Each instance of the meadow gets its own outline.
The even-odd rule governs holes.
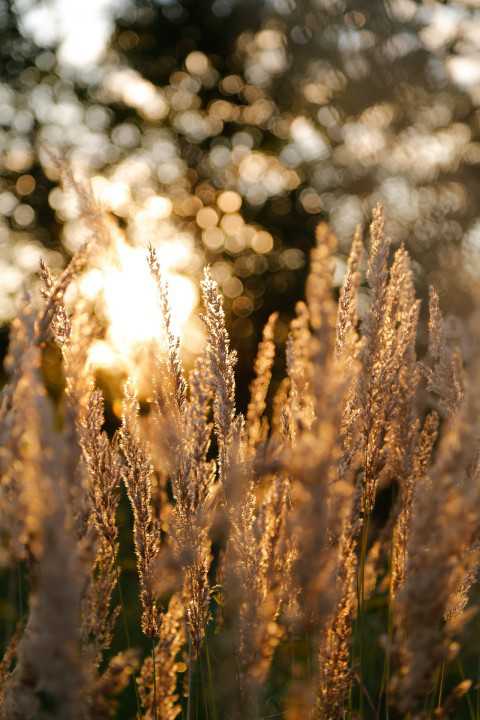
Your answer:
[[[327,225],[318,225],[303,302],[297,304],[286,344],[283,381],[271,384],[276,351],[274,313],[266,323],[258,350],[246,413],[239,413],[235,371],[237,360],[227,329],[221,293],[207,266],[201,282],[205,347],[187,373],[171,319],[168,288],[155,249],[145,250],[145,259],[156,282],[163,321],[163,342],[145,343],[141,353],[150,391],[141,390],[136,377],[125,378],[117,427],[105,422],[105,400],[88,357],[100,329],[87,304],[67,305],[65,291],[110,233],[102,212],[86,192],[81,200],[92,235],[57,276],[42,263],[43,301],[39,307],[28,296],[12,326],[0,407],[0,515],[3,588],[15,609],[0,668],[0,716],[5,720],[101,720],[109,718],[212,720],[403,718],[480,718],[475,595],[479,561],[480,475],[478,429],[478,359],[463,360],[458,348],[449,343],[438,296],[432,287],[427,309],[417,298],[411,260],[404,246],[393,248],[385,232],[383,208],[376,206],[369,230],[356,232],[339,297],[332,281],[335,238]],[[63,395],[53,399],[45,378],[45,353],[50,347],[62,358]],[[469,320],[473,345],[478,313]]]

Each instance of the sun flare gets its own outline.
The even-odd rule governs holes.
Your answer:
[[[92,304],[105,325],[105,337],[93,342],[89,354],[90,363],[96,368],[131,371],[135,368],[139,373],[143,350],[154,340],[163,346],[165,341],[158,288],[148,265],[146,248],[129,244],[117,227],[109,248],[96,255],[94,261],[78,281],[75,296]],[[187,353],[197,353],[201,340],[201,328],[193,314],[198,302],[198,290],[193,280],[176,270],[179,264],[184,265],[190,251],[186,244],[170,240],[158,244],[156,249],[164,279],[167,283],[173,330],[182,340],[182,344]]]

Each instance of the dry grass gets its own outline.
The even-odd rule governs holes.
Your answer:
[[[385,235],[382,210],[374,210],[368,254],[357,232],[339,302],[332,289],[332,259],[336,241],[326,226],[319,226],[304,303],[299,303],[287,344],[287,377],[273,398],[270,387],[275,351],[275,315],[268,320],[259,349],[247,412],[244,418],[236,408],[235,365],[219,289],[206,269],[201,286],[208,343],[187,379],[170,319],[168,292],[153,248],[148,258],[163,310],[167,350],[145,348],[154,387],[141,415],[134,380],[125,382],[121,427],[111,436],[106,433],[103,398],[85,361],[97,326],[84,307],[69,313],[63,303],[64,292],[89,253],[87,245],[58,280],[43,266],[45,305],[38,314],[27,304],[13,325],[7,367],[10,379],[3,391],[0,408],[1,523],[4,565],[28,575],[29,604],[6,648],[1,670],[1,716],[7,720],[138,718],[165,720],[177,717],[222,719],[276,717],[327,720],[362,718],[480,717],[475,677],[463,677],[463,661],[472,662],[463,632],[474,616],[470,599],[479,564],[480,471],[477,434],[478,402],[474,364],[468,378],[457,350],[448,347],[437,295],[431,291],[428,351],[418,360],[419,312],[409,255],[403,247],[393,252]],[[130,503],[132,539],[138,575],[138,623],[149,642],[133,648],[131,623],[123,599],[119,541],[130,530],[117,526],[118,506],[126,494]],[[48,341],[60,348],[66,381],[61,413],[47,395],[42,374],[42,349]],[[107,230],[85,194],[85,213],[91,216],[93,241],[99,243]],[[368,307],[359,313],[358,290],[368,294]]]

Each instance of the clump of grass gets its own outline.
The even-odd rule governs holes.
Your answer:
[[[331,273],[336,240],[326,225],[319,226],[304,302],[298,304],[286,348],[287,376],[270,403],[277,315],[270,317],[260,343],[247,413],[243,417],[236,405],[235,364],[219,290],[207,268],[201,284],[207,340],[205,349],[187,378],[170,318],[168,293],[154,249],[147,255],[163,311],[166,346],[144,348],[153,388],[140,413],[134,378],[125,383],[121,425],[111,436],[105,431],[104,400],[86,359],[99,328],[85,306],[68,311],[63,301],[68,284],[87,260],[92,242],[100,245],[109,230],[85,189],[80,189],[85,214],[91,221],[92,237],[57,280],[43,265],[44,306],[37,312],[27,303],[13,326],[7,368],[10,378],[1,395],[0,517],[5,564],[28,577],[28,603],[7,646],[0,668],[1,717],[10,720],[134,717],[151,720],[285,717],[330,720],[364,717],[479,717],[469,645],[462,646],[463,629],[471,626],[479,560],[480,474],[474,362],[468,375],[457,351],[448,347],[438,297],[431,290],[428,352],[417,358],[420,311],[408,252],[402,247],[394,252],[385,234],[383,211],[375,208],[367,252],[357,231],[338,303],[334,296]],[[42,347],[48,342],[59,346],[66,383],[61,414],[47,395],[41,371]],[[137,622],[148,641],[134,648],[135,629],[123,598],[124,571],[118,555],[121,538],[132,550],[138,576]],[[132,521],[119,528],[119,504],[127,497]],[[390,493],[386,521],[379,511],[379,497]],[[369,302],[359,305],[360,291]]]

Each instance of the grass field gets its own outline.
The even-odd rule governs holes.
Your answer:
[[[270,317],[259,346],[246,414],[239,413],[235,382],[236,355],[227,333],[222,297],[207,267],[201,285],[206,342],[192,369],[185,371],[171,319],[167,288],[154,249],[144,255],[157,284],[163,319],[163,343],[145,343],[142,359],[143,386],[136,375],[124,380],[117,426],[105,422],[104,398],[89,360],[89,349],[102,330],[87,303],[70,307],[64,301],[66,290],[109,234],[101,213],[91,204],[85,210],[93,234],[58,278],[42,265],[44,296],[40,309],[27,300],[12,326],[6,383],[0,404],[0,520],[5,650],[0,672],[1,717],[10,720],[135,718],[199,720],[405,718],[480,718],[478,619],[474,613],[479,556],[480,494],[478,361],[473,353],[467,364],[449,343],[437,293],[431,288],[427,323],[422,322],[409,255],[403,247],[393,250],[385,234],[382,208],[376,209],[367,239],[356,233],[339,300],[331,284],[335,239],[326,225],[318,226],[304,302],[298,303],[286,345],[284,380],[271,384],[277,315]],[[52,399],[45,377],[45,353],[55,351],[61,356],[64,378],[62,398]]]

